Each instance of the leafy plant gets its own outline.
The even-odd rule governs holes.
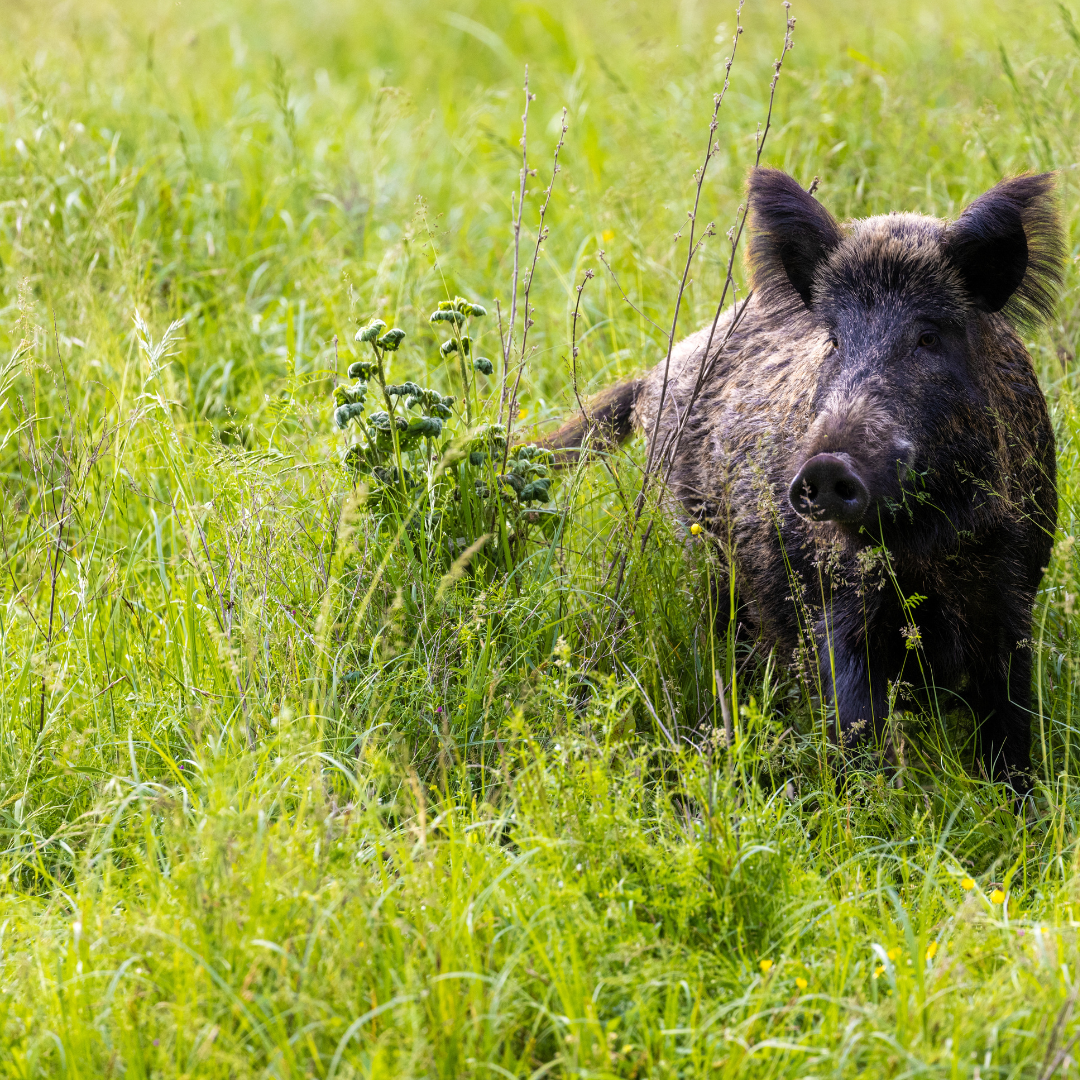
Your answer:
[[[355,480],[363,476],[370,486],[369,504],[400,524],[428,550],[439,549],[450,562],[465,551],[485,554],[487,561],[507,573],[517,565],[527,549],[530,531],[537,527],[549,536],[557,528],[559,513],[539,506],[551,501],[553,455],[547,449],[531,444],[508,448],[506,426],[485,419],[485,406],[480,399],[477,377],[493,375],[493,361],[474,353],[469,321],[486,315],[485,307],[461,298],[441,302],[428,321],[452,332],[439,348],[442,358],[458,357],[461,399],[411,381],[389,382],[390,355],[399,351],[407,333],[376,318],[358,330],[354,341],[371,349],[372,358],[354,361],[346,371],[353,384],[334,388],[334,425],[349,434],[342,461]],[[376,395],[381,408],[372,408],[368,395]]]

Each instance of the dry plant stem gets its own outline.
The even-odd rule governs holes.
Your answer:
[[[712,233],[713,227],[711,221],[705,228],[701,241],[694,242],[702,189],[709,164],[719,148],[714,138],[718,125],[718,114],[730,83],[730,72],[742,31],[741,15],[745,0],[740,0],[736,15],[736,28],[731,56],[727,60],[724,85],[719,93],[714,95],[714,107],[710,122],[706,149],[703,162],[696,172],[694,205],[688,216],[690,225],[686,258],[675,304],[664,367],[664,372],[656,415],[650,437],[650,448],[646,463],[642,487],[639,497],[638,517],[643,506],[648,479],[652,471],[656,449],[656,440],[664,410],[667,393],[671,360],[682,303],[689,280],[693,259],[702,242]]]
[[[507,420],[507,441],[504,449],[503,466],[504,472],[509,453],[511,433],[516,411],[517,396],[527,356],[526,348],[529,329],[533,324],[529,303],[531,288],[541,246],[548,233],[545,223],[546,213],[549,207],[555,180],[560,170],[559,161],[559,154],[563,146],[568,128],[566,121],[568,109],[564,106],[562,112],[560,136],[554,152],[551,178],[545,192],[545,199],[541,208],[537,234],[531,264],[524,283],[522,335],[518,368],[509,404]],[[513,328],[513,321],[511,321],[511,335]]]
[[[701,242],[695,243],[696,219],[707,168],[718,148],[714,138],[718,123],[718,114],[730,85],[730,74],[742,32],[741,15],[746,0],[740,0],[736,13],[736,28],[732,40],[732,51],[726,62],[724,83],[720,92],[714,95],[714,109],[711,117],[705,157],[695,176],[696,181],[694,208],[689,214],[690,230],[686,260],[677,296],[670,333],[665,331],[668,341],[660,399],[650,439],[650,449],[629,529],[628,542],[633,533],[644,509],[649,481],[653,470],[656,446],[656,438],[666,399],[671,359],[682,301],[688,282],[693,258],[704,239],[712,233],[714,227],[710,221]],[[625,552],[616,556],[619,566],[614,596],[618,597],[624,577],[627,556]],[[730,260],[721,303],[714,321],[714,328],[731,280],[732,264]],[[630,302],[602,253],[600,258],[608,268],[625,299]],[[651,531],[649,527],[642,542],[646,543]],[[760,159],[761,143],[759,139],[758,154]]]
[[[1070,1039],[1068,1043],[1059,1051],[1047,1071],[1042,1074],[1039,1080],[1049,1080],[1057,1071],[1066,1060],[1078,1041],[1080,1041],[1080,1031],[1077,1031]]]
[[[663,468],[663,483],[667,482],[677,457],[681,440],[695,404],[716,364],[741,321],[753,292],[749,293],[740,306],[737,301],[731,320],[721,340],[713,347],[719,318],[723,311],[729,287],[734,291],[736,287],[731,277],[732,265],[729,261],[728,277],[712,323],[703,356],[691,395],[677,421],[675,428],[667,437],[658,459]],[[733,260],[735,248],[733,246],[732,255]]]
[[[523,133],[520,142],[522,150],[522,160],[519,189],[517,193],[517,211],[515,216],[513,209],[513,195],[511,201],[514,241],[514,260],[511,293],[511,304],[507,333],[503,341],[503,368],[502,395],[500,405],[500,415],[506,399],[506,388],[511,354],[513,347],[513,335],[516,318],[520,271],[519,261],[521,222],[527,180],[529,173],[527,158],[527,130],[529,105],[534,96],[530,94],[528,80],[528,67],[526,64],[524,83],[525,106],[522,117]]]
[[[660,462],[665,462],[663,481],[669,478],[687,421],[719,354],[736,329],[750,299],[749,295],[736,310],[721,342],[714,348],[716,330],[730,291],[735,293],[734,262],[747,219],[747,208],[745,204],[737,211],[736,224],[727,232],[731,245],[722,292],[702,357],[693,392],[677,423],[675,431],[665,442],[658,457],[656,440],[665,403],[672,354],[681,302],[687,285],[692,259],[700,245],[694,242],[695,217],[706,168],[718,146],[713,142],[719,108],[730,84],[730,73],[742,28],[740,19],[744,0],[740,1],[737,11],[737,22],[732,52],[726,63],[724,87],[714,98],[714,111],[710,122],[709,143],[705,158],[696,176],[695,206],[690,215],[691,226],[685,267],[676,302],[665,362],[664,375],[658,407],[650,440],[650,449],[629,530],[631,537],[644,511],[648,486]],[[774,63],[774,72],[770,85],[770,96],[765,125],[757,132],[755,166],[759,166],[771,124],[776,88],[784,59],[793,46],[794,19],[790,15],[790,3],[785,0],[784,7],[787,14],[784,39],[780,56]],[[622,554],[615,595],[617,599],[623,579],[626,557]],[[643,551],[652,530],[651,522],[641,540]],[[711,222],[706,231],[706,237],[712,229]]]
[[[694,388],[674,431],[661,451],[660,461],[666,461],[663,480],[667,482],[678,453],[685,427],[694,405],[725,346],[735,331],[753,294],[749,292],[740,309],[737,304],[723,339],[713,348],[718,323],[725,306],[729,290],[735,295],[736,287],[733,274],[735,259],[747,219],[748,208],[744,203],[737,212],[735,225],[729,231],[730,251],[726,269],[725,282],[702,357]],[[795,19],[788,15],[781,55],[774,63],[774,73],[770,86],[770,97],[764,129],[758,129],[755,167],[760,165],[766,139],[770,129],[775,99],[775,91],[786,55],[792,49]],[[815,177],[810,190],[811,195],[817,186],[818,178]],[[790,3],[785,2],[785,11],[790,13]]]
[[[591,269],[586,269],[582,281],[576,288],[577,295],[572,320],[571,359],[573,390],[584,422],[588,425],[588,417],[580,395],[578,382],[577,359],[579,352],[576,343],[576,329],[579,316],[582,293],[586,283],[595,275]]]
[[[597,254],[599,259],[607,269],[610,276],[616,285],[625,303],[637,314],[643,319],[648,322],[663,334],[668,334],[665,329],[649,317],[639,308],[633,302],[622,287],[618,277],[608,261],[604,249],[599,249]]]
[[[1060,1040],[1063,1031],[1070,1018],[1080,992],[1080,987],[1073,989],[1061,1006],[1051,1031],[1039,1076],[1039,1080],[1048,1080],[1060,1066],[1080,1036],[1080,1032],[1074,1035],[1068,1044],[1054,1057],[1054,1052]]]
[[[770,98],[766,121],[764,129],[760,131],[757,142],[757,152],[755,162],[755,167],[759,165],[767,136],[770,128],[775,96],[775,91],[786,55],[793,47],[793,33],[796,20],[790,16],[791,3],[787,0],[783,4],[787,16],[784,40],[780,57],[774,63],[774,74],[770,84]]]
[[[504,359],[502,370],[502,381],[499,404],[498,423],[502,425],[506,401],[506,393],[508,366],[506,362],[507,350],[507,341],[505,335],[500,301],[496,299],[495,303],[497,316],[499,337]]]

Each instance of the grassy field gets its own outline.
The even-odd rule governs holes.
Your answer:
[[[973,772],[963,717],[903,713],[906,764],[897,778],[870,770],[837,794],[815,700],[777,658],[738,642],[709,604],[710,548],[652,504],[630,545],[624,531],[644,458],[641,444],[557,481],[558,527],[516,547],[513,572],[447,572],[454,549],[420,548],[342,470],[330,392],[358,353],[353,334],[373,315],[408,332],[393,373],[454,394],[457,367],[441,357],[428,313],[459,293],[488,307],[479,346],[499,362],[477,401],[482,417],[497,414],[502,367],[496,308],[510,316],[525,63],[532,92],[520,260],[529,268],[565,105],[567,130],[529,299],[530,328],[516,421],[524,438],[572,410],[571,315],[587,270],[576,333],[583,395],[654,364],[662,353],[686,256],[686,219],[736,21],[732,6],[695,0],[425,4],[421,2],[11,2],[0,42],[0,553],[0,1074],[15,1077],[1025,1077],[1075,1076],[1080,1015],[1080,792],[1072,775],[1080,709],[1080,565],[1074,541],[1080,462],[1077,372],[1077,22],[1056,4],[813,0],[796,6],[795,48],[785,59],[763,161],[791,171],[841,217],[903,208],[950,216],[1006,173],[1058,168],[1071,257],[1057,322],[1031,346],[1059,436],[1061,529],[1036,612],[1038,792],[1027,812]],[[717,230],[694,263],[678,333],[712,318],[785,24],[780,4],[749,0],[699,215]],[[733,739],[724,740],[713,670],[734,689]]]

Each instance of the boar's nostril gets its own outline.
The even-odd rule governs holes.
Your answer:
[[[865,484],[845,458],[831,454],[818,454],[807,461],[789,487],[789,498],[795,510],[802,515],[817,521],[855,522],[862,518],[869,503],[869,494]]]

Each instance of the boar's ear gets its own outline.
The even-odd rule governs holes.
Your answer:
[[[1053,174],[1025,175],[1001,182],[976,200],[944,232],[945,251],[958,270],[977,305],[988,312],[1002,311],[1011,321],[1033,328],[1050,317],[1063,276],[1064,242],[1053,194]]]
[[[811,286],[816,269],[843,238],[841,230],[830,214],[791,177],[776,169],[757,167],[750,174],[748,193],[751,231],[749,258],[754,289],[778,300],[790,295],[789,283],[809,309],[811,303]]]

